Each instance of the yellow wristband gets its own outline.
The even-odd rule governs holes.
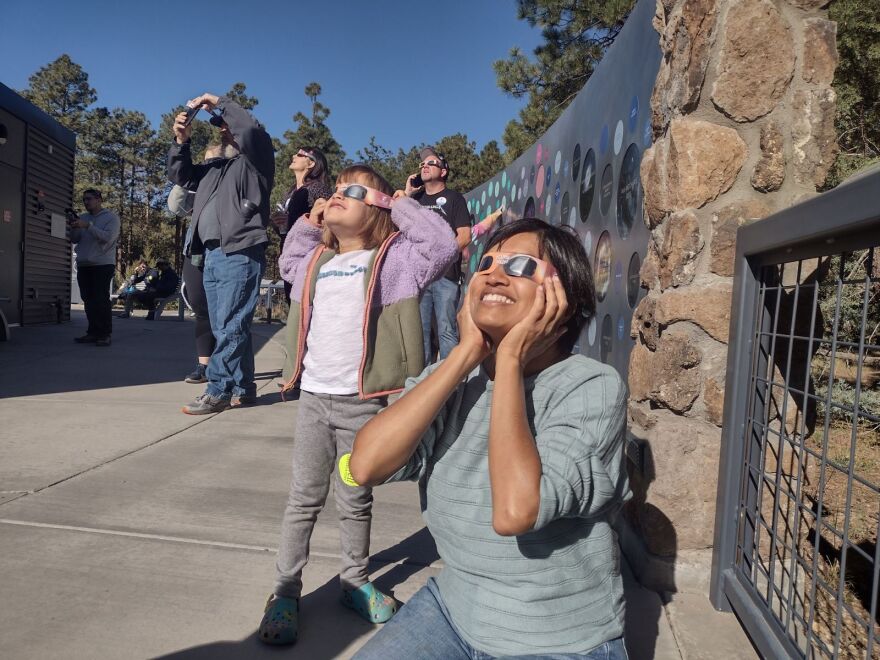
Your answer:
[[[359,485],[352,477],[349,466],[351,455],[349,452],[340,457],[338,465],[339,473],[342,482],[351,487],[358,487]]]

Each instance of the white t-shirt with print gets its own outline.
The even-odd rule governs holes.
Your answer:
[[[374,250],[359,250],[337,255],[321,267],[318,276],[307,338],[307,348],[303,362],[302,389],[312,393],[335,394],[356,394],[358,390],[358,375],[363,353],[363,337],[365,302],[366,271]]]

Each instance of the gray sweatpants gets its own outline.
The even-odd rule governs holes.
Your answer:
[[[340,584],[344,590],[358,588],[368,581],[367,567],[369,554],[372,499],[372,489],[368,487],[351,487],[341,481],[337,467],[339,457],[351,451],[356,432],[386,405],[385,399],[360,400],[357,395],[339,395],[317,394],[301,391],[293,450],[292,473],[288,502],[283,518],[281,540],[276,565],[275,595],[299,599],[302,588],[302,571],[308,560],[310,539],[318,515],[324,507],[332,478],[334,484],[335,500],[340,522],[341,556]]]

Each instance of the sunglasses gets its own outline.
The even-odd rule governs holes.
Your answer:
[[[446,166],[440,161],[432,159],[433,160],[428,160],[424,161],[419,164],[419,168],[429,167],[433,166],[443,170]]]
[[[508,276],[528,278],[539,284],[556,273],[556,269],[546,261],[525,254],[493,253],[482,256],[475,273],[487,275],[494,271],[500,265]]]
[[[311,154],[303,150],[299,150],[296,154],[296,156],[308,158],[310,160],[314,162],[316,162],[316,161],[315,157]]]
[[[379,191],[361,184],[351,183],[353,184],[338,184],[336,191],[344,197],[360,201],[368,205],[386,209],[391,209],[392,197]]]

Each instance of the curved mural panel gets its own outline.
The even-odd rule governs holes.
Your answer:
[[[579,235],[593,266],[598,296],[596,317],[585,329],[576,347],[578,352],[613,365],[625,379],[634,341],[628,336],[633,310],[645,292],[638,285],[638,269],[645,255],[649,234],[643,218],[643,193],[638,170],[644,150],[651,145],[650,100],[661,58],[658,37],[651,23],[655,8],[653,0],[640,0],[612,47],[581,92],[547,133],[507,168],[465,195],[475,223],[503,206],[502,224],[521,217],[537,217],[557,225],[567,225]],[[467,266],[474,268],[491,232],[470,244]]]

